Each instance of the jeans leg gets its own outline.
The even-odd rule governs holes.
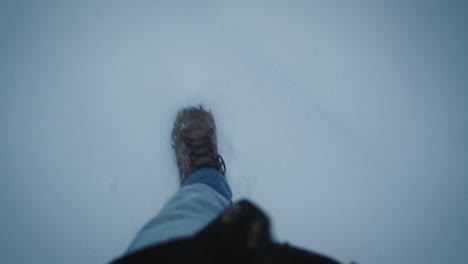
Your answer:
[[[186,186],[192,184],[198,183],[202,183],[207,185],[222,195],[228,200],[232,201],[232,193],[229,185],[225,177],[218,170],[211,168],[202,168],[193,172],[182,182],[182,186]]]
[[[223,211],[232,204],[232,195],[231,190],[224,176],[214,169],[210,168],[201,168],[192,173],[183,183],[181,187],[177,193],[171,197],[158,214],[147,223],[139,232],[127,250],[126,255],[143,248],[174,239],[186,237],[193,235],[212,221]]]

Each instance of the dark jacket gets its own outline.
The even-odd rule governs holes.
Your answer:
[[[205,228],[192,237],[175,240],[149,247],[115,260],[112,264],[141,263],[254,263],[305,263],[328,264],[337,264],[336,260],[284,244],[279,244],[271,240],[269,220],[264,213],[248,201],[244,200],[233,205]]]

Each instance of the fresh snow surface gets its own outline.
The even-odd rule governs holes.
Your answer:
[[[332,256],[345,263],[468,263],[468,82],[468,7],[465,1],[0,1],[0,263],[105,263],[120,255],[140,228],[178,188],[178,177],[170,141],[170,132],[177,110],[187,105],[202,104],[213,110],[218,126],[220,152],[225,159],[235,199],[249,198],[265,210],[273,221],[272,231],[276,239]]]

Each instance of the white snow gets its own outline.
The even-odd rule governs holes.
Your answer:
[[[463,2],[351,1],[194,1],[3,1],[0,5],[0,210],[0,263],[107,263],[123,252],[139,229],[178,188],[177,170],[171,149],[170,133],[177,110],[184,106],[202,103],[213,111],[217,122],[219,147],[226,164],[235,199],[250,198],[271,216],[275,238],[332,256],[345,263],[458,263],[468,263],[468,180],[467,71],[468,67],[467,4]]]

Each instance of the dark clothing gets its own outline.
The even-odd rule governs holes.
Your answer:
[[[192,237],[174,240],[146,248],[113,261],[113,264],[140,263],[260,263],[304,263],[327,264],[338,264],[338,262],[330,258],[284,244],[279,244],[271,241],[269,220],[261,210],[248,201],[244,200],[235,204],[227,210],[206,227]]]

